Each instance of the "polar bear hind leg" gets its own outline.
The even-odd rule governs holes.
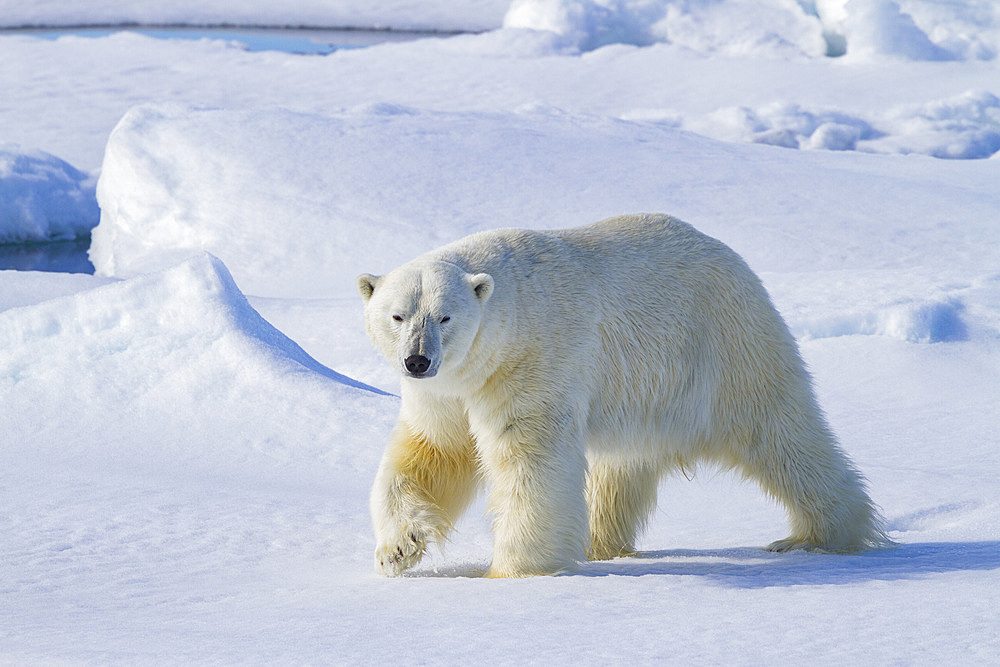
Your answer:
[[[798,549],[831,553],[847,553],[891,544],[883,529],[881,517],[866,492],[864,479],[840,448],[824,424],[780,424],[772,427],[760,431],[758,441],[746,450],[749,454],[739,467],[744,476],[756,480],[766,492],[780,502],[788,511],[791,536],[768,545],[767,551],[783,552]]]

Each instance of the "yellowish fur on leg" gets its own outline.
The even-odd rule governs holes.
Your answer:
[[[471,438],[466,432],[462,441],[436,444],[401,421],[394,430],[373,488],[371,506],[376,535],[375,570],[392,577],[419,563],[431,541],[441,544],[447,537],[457,519],[471,500],[477,488],[478,467]]]
[[[414,484],[430,503],[439,509],[443,522],[438,537],[444,538],[468,503],[476,489],[475,479],[479,470],[471,437],[463,446],[436,447],[425,437],[404,426],[402,436],[393,442],[389,464],[396,470],[398,475]]]

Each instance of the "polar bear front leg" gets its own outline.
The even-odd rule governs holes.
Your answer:
[[[383,457],[371,494],[370,505],[376,541],[375,560],[376,572],[385,576],[397,576],[420,561],[430,541],[439,543],[444,540],[459,516],[469,503],[476,490],[476,465],[472,443],[466,431],[463,442],[443,442],[436,444],[401,420],[393,430],[388,447]]]
[[[512,419],[501,431],[487,435],[480,431],[476,433],[478,446],[490,486],[489,505],[493,518],[494,546],[492,563],[486,577],[520,577],[558,573],[572,568],[577,562],[586,560],[586,545],[588,536],[587,509],[585,497],[586,467],[582,435],[574,420],[543,415]]]

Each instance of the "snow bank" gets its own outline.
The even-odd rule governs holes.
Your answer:
[[[742,107],[727,107],[703,116],[685,116],[673,110],[640,109],[623,114],[624,119],[663,122],[721,140],[750,142],[793,148],[909,154],[916,153],[940,158],[963,159],[988,158],[1000,151],[1000,98],[986,90],[972,91],[947,99],[896,107],[877,115],[863,116],[834,109],[809,109],[794,103],[773,103],[757,109]]]
[[[552,31],[560,35],[567,45],[586,52],[615,42],[643,46],[658,42],[667,42],[699,52],[733,56],[753,54],[822,56],[826,50],[820,20],[806,14],[798,4],[781,0],[725,0],[721,2],[710,0],[677,3],[666,0],[514,0],[504,19],[503,27]]]
[[[110,0],[87,2],[29,0],[4,9],[0,26],[90,25],[99,24],[215,24],[261,26],[338,27],[438,31],[486,31],[501,27],[550,31],[560,36],[562,47],[585,51],[616,43],[644,46],[662,41],[704,54],[812,57],[847,54],[853,59],[964,60],[993,60],[1000,51],[1000,7],[992,0],[964,0],[944,3],[933,0],[654,0],[466,0],[444,3],[427,0],[391,0],[375,3],[358,0],[297,0],[281,3],[252,0],[236,3],[208,3],[191,0],[148,0],[124,5]]]
[[[514,0],[503,21],[504,27],[552,31],[560,35],[567,45],[586,51],[617,42],[643,46],[656,42],[667,42],[702,53],[736,56],[753,55],[818,57],[848,55],[853,59],[890,57],[917,60],[995,59],[1000,45],[1000,11],[992,0],[969,0],[945,4],[931,0],[693,0],[681,3],[670,0]]]
[[[95,196],[94,178],[52,155],[39,151],[26,151],[14,145],[0,146],[0,243],[15,243],[74,239],[86,236],[99,220],[99,212]]]
[[[1000,163],[903,159],[824,151],[790,152],[768,146],[721,143],[654,122],[628,122],[530,107],[517,113],[441,112],[377,105],[326,116],[298,114],[280,110],[207,111],[141,106],[125,116],[109,142],[99,188],[102,218],[94,233],[91,257],[100,275],[126,277],[168,266],[188,254],[209,251],[224,260],[244,292],[259,296],[352,296],[355,276],[364,271],[382,273],[426,250],[473,231],[502,226],[549,228],[580,224],[629,211],[665,211],[679,216],[735,247],[757,271],[774,273],[768,284],[780,286],[784,276],[848,269],[881,271],[879,300],[862,313],[851,311],[871,285],[854,282],[829,301],[830,311],[801,313],[802,332],[817,330],[817,322],[832,322],[847,309],[848,332],[894,334],[908,340],[942,338],[918,326],[881,326],[884,305],[914,301],[947,277],[952,284],[969,284],[995,263],[1000,231],[992,222],[1000,217]],[[947,220],[954,221],[954,236],[927,258],[923,243]],[[816,302],[816,293],[829,293],[820,282],[809,282],[814,293],[791,292],[785,307]],[[941,299],[963,299],[964,295],[948,292]],[[903,272],[906,282],[885,278]]]
[[[145,106],[127,113],[109,139],[98,189],[102,221],[94,232],[90,257],[100,275],[123,277],[164,267],[191,252],[206,250],[218,255],[230,267],[242,289],[257,296],[325,296],[344,289],[363,271],[381,272],[460,235],[500,226],[555,226],[575,224],[635,208],[655,210],[664,206],[660,166],[671,150],[650,140],[677,142],[674,131],[591,117],[569,118],[552,109],[526,109],[523,113],[429,112],[389,105],[371,105],[328,117],[283,111],[203,111]],[[621,148],[635,164],[601,160]]]
[[[129,109],[138,103],[172,100],[187,106],[240,108],[283,107],[314,114],[384,102],[427,109],[515,111],[526,105],[547,105],[572,112],[642,119],[641,112],[714,137],[756,140],[758,133],[779,130],[778,142],[809,147],[848,148],[857,140],[860,150],[935,154],[955,141],[965,145],[957,154],[981,155],[990,145],[976,134],[997,131],[989,95],[998,95],[995,61],[929,62],[811,58],[710,57],[661,44],[645,48],[615,46],[580,55],[567,55],[556,33],[514,29],[338,52],[326,57],[305,57],[276,53],[249,53],[221,41],[157,40],[128,32],[97,39],[67,37],[52,41],[19,36],[0,37],[0,59],[25,64],[20,68],[0,68],[0,86],[19,103],[0,109],[0,122],[21,145],[37,146],[96,173],[111,130]],[[952,102],[970,112],[954,130],[944,118],[921,119],[924,108]],[[866,125],[880,136],[865,140]],[[65,131],[65,118],[73,118],[71,133]],[[984,112],[978,119],[971,114],[979,104]],[[982,103],[961,98],[982,96]],[[795,125],[785,134],[786,121]],[[72,87],[76,96],[63,94]]]
[[[126,34],[97,40],[2,38],[0,52],[23,67],[0,68],[10,102],[0,112],[20,140],[95,166],[111,128],[135,101],[168,99],[257,111],[143,107],[128,114],[108,143],[97,235],[106,277],[0,273],[1,561],[0,663],[266,663],[481,662],[485,654],[501,662],[719,664],[806,661],[949,663],[957,655],[997,663],[995,591],[999,569],[996,423],[1000,370],[1000,160],[956,161],[718,142],[683,130],[715,109],[750,109],[768,129],[788,130],[795,145],[866,146],[912,124],[938,132],[966,117],[990,127],[994,105],[985,94],[938,107],[928,102],[989,84],[992,63],[915,63],[878,55],[870,60],[710,58],[667,46],[606,48],[577,57],[556,56],[557,33],[508,30],[313,58],[248,53],[216,43],[175,44]],[[264,323],[258,312],[329,367],[390,391],[397,375],[377,357],[364,334],[354,275],[385,270],[423,250],[484,226],[568,226],[635,209],[671,211],[731,245],[756,269],[797,337],[832,427],[867,476],[900,548],[851,556],[763,553],[758,546],[784,535],[783,513],[752,486],[710,469],[665,481],[639,557],[584,565],[576,575],[516,581],[482,580],[493,542],[481,498],[464,519],[444,554],[435,549],[411,577],[386,582],[373,576],[367,494],[399,401],[345,384]],[[658,118],[615,119],[633,108],[660,110]],[[898,126],[880,111],[890,98],[902,110]],[[684,635],[684,642],[663,642],[665,623]],[[772,99],[798,103],[769,113]]]
[[[143,0],[139,2],[122,3],[116,0],[93,0],[83,3],[72,0],[29,0],[15,3],[6,3],[0,16],[0,26],[35,26],[145,24],[173,24],[196,25],[216,24],[257,26],[340,27],[409,30],[487,30],[498,26],[509,0],[454,0],[444,3],[427,0],[299,0],[277,3],[264,0],[242,0],[236,3],[217,3],[194,0]]]
[[[874,149],[905,153],[910,152],[926,154],[942,158],[983,158],[995,156],[1000,149],[1000,98],[988,91],[971,91],[959,96],[919,105],[908,105],[891,111],[885,116],[884,124],[896,131],[888,132],[884,138],[871,144]]]
[[[971,335],[968,319],[973,319],[977,338],[991,338],[1000,333],[1000,312],[991,307],[988,312],[976,312],[985,292],[990,294],[985,300],[988,304],[1000,295],[1000,287],[995,276],[983,275],[970,283],[944,288],[920,281],[919,285],[901,285],[899,279],[890,273],[866,272],[850,277],[833,273],[822,276],[822,281],[836,280],[837,291],[825,293],[816,276],[781,276],[772,278],[770,286],[774,299],[780,304],[795,336],[802,341],[857,335],[873,335],[913,343],[965,342]],[[812,302],[806,302],[804,291],[812,294]],[[966,303],[975,304],[971,313],[967,310]]]
[[[112,283],[0,312],[0,402],[9,418],[5,422],[5,448],[37,456],[123,458],[140,467],[176,465],[203,448],[214,465],[253,466],[255,461],[301,462],[309,468],[344,456],[343,445],[379,430],[393,410],[392,399],[320,365],[298,346],[262,319],[243,297],[221,261],[204,254],[165,271],[122,282]],[[360,459],[354,458],[374,464],[375,454]]]
[[[963,0],[956,2],[941,2],[937,0],[815,0],[815,6],[828,34],[844,41],[847,54],[856,59],[887,57],[911,60],[994,60],[1000,50],[1000,6],[992,0]]]

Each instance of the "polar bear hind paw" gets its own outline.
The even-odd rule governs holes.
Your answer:
[[[394,543],[381,544],[375,550],[375,568],[377,573],[383,576],[395,577],[400,575],[406,570],[417,564],[422,558],[426,550],[426,539],[419,533],[415,531],[407,531]]]

